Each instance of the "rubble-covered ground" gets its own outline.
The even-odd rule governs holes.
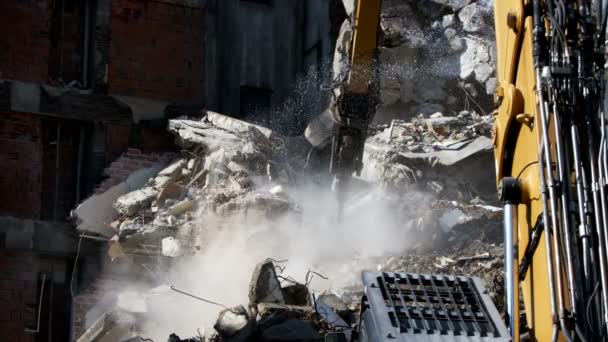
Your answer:
[[[469,111],[450,118],[438,114],[417,116],[409,122],[395,121],[388,127],[374,127],[366,148],[367,160],[364,172],[344,204],[344,220],[337,221],[335,198],[327,191],[319,191],[325,184],[316,184],[287,163],[285,139],[266,129],[211,112],[201,120],[173,119],[168,127],[183,150],[181,156],[162,169],[139,189],[121,196],[114,202],[115,220],[104,228],[107,236],[113,236],[108,253],[116,261],[145,249],[148,255],[171,259],[168,274],[137,280],[138,287],[121,293],[110,317],[129,317],[130,334],[156,337],[175,332],[193,337],[196,330],[206,328],[207,338],[225,341],[241,340],[241,333],[249,340],[284,341],[286,331],[295,331],[314,340],[328,332],[345,328],[314,310],[313,293],[319,306],[325,300],[348,326],[356,323],[362,292],[359,276],[362,270],[393,271],[431,274],[462,274],[481,277],[500,307],[502,262],[500,210],[484,188],[493,186],[492,168],[477,170],[477,174],[460,174],[471,164],[492,165],[488,119]],[[169,318],[151,309],[160,305],[176,305],[173,309],[166,308]],[[452,185],[455,179],[468,187]],[[201,303],[188,295],[202,296]],[[189,321],[194,314],[201,320]],[[92,229],[89,223],[81,229]]]

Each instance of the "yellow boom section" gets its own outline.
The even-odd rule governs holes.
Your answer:
[[[377,46],[377,34],[379,25],[381,4],[381,0],[358,0],[356,4],[356,8],[354,24],[354,30],[351,57],[351,63],[352,67],[348,82],[348,91],[355,93],[367,93],[369,89],[369,85],[373,77],[373,72],[372,63],[375,57]]]

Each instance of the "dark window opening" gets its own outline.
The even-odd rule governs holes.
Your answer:
[[[65,13],[73,14],[75,12],[76,6],[76,0],[65,0],[64,3],[64,9]]]
[[[271,90],[267,89],[247,86],[241,86],[240,91],[240,118],[249,118],[258,122],[263,122],[267,120],[268,112],[270,108]]]
[[[272,6],[273,4],[273,0],[241,0],[241,2],[250,3],[260,4],[263,5]]]

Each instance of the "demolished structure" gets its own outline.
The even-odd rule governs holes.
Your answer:
[[[249,292],[249,306],[226,309],[220,313],[215,326],[216,334],[208,335],[221,340],[239,340],[241,335],[261,334],[263,340],[274,341],[272,336],[294,330],[313,339],[333,331],[343,330],[320,312],[319,305],[330,305],[349,327],[360,310],[362,290],[356,276],[358,270],[367,269],[424,273],[462,273],[480,276],[491,289],[491,295],[497,302],[501,298],[502,248],[500,240],[500,210],[492,205],[494,201],[485,189],[493,184],[493,178],[478,174],[463,174],[461,178],[455,177],[454,170],[471,164],[488,165],[492,158],[486,118],[469,111],[455,117],[444,117],[439,114],[417,117],[408,122],[394,120],[389,127],[378,126],[365,147],[368,154],[361,185],[368,192],[378,185],[381,189],[350,200],[345,209],[351,215],[381,198],[388,203],[401,222],[400,230],[412,243],[397,254],[375,254],[344,261],[342,273],[322,274],[326,278],[351,280],[333,282],[330,289],[311,285],[308,273],[304,281],[299,282],[289,275],[289,263],[266,261],[255,269]],[[108,255],[117,262],[143,253],[149,259],[166,258],[167,262],[154,261],[158,273],[204,251],[214,242],[204,222],[211,222],[222,230],[238,229],[231,226],[236,216],[251,227],[281,222],[282,217],[300,214],[302,205],[297,194],[305,189],[298,186],[305,178],[288,163],[286,138],[265,128],[207,111],[200,120],[176,119],[170,121],[168,127],[182,148],[181,156],[161,167],[136,171],[131,175],[144,175],[139,188],[115,198],[112,207],[110,224],[92,225],[87,212],[82,210],[87,201],[74,211],[80,233],[104,236],[108,239]],[[119,291],[114,303],[106,306],[109,315],[136,315],[126,322],[132,327],[124,337],[146,334],[138,326],[147,316],[150,295],[138,294],[136,299],[121,303]],[[136,281],[146,284],[143,288],[156,294],[170,292],[170,284],[159,282],[159,277],[147,276]],[[109,334],[123,324],[112,324],[111,328],[99,330],[98,334]],[[313,303],[313,294],[319,298],[329,298]],[[421,200],[428,202],[428,207],[421,204]],[[114,187],[105,192],[112,195]]]
[[[102,240],[106,262],[88,288],[103,293],[90,299],[87,289],[73,299],[80,318],[79,341],[144,340],[149,337],[181,341],[178,336],[199,340],[250,341],[318,340],[341,331],[349,341],[361,311],[363,291],[359,277],[360,271],[462,274],[481,277],[498,307],[502,306],[502,277],[501,210],[496,207],[489,104],[495,83],[492,34],[488,29],[488,6],[485,1],[432,1],[428,9],[414,1],[384,1],[381,22],[380,74],[382,103],[365,145],[364,168],[344,209],[354,222],[372,208],[381,207],[375,214],[390,216],[390,228],[383,232],[382,220],[360,222],[385,239],[358,241],[357,234],[370,238],[356,226],[333,222],[333,198],[321,191],[310,199],[310,192],[329,187],[324,176],[322,143],[326,143],[333,124],[324,116],[315,121],[326,130],[316,138],[284,136],[268,128],[207,110],[168,120],[167,129],[175,139],[179,152],[150,155],[131,149],[115,162],[122,172],[98,188],[98,192],[81,203],[71,214],[80,237]],[[338,38],[333,77],[338,77],[345,57],[339,55],[350,30],[346,21]],[[227,234],[226,240],[237,239],[228,232],[246,235],[245,243],[233,243],[243,249],[231,260],[230,251],[221,251],[232,241],[219,241],[217,235]],[[187,323],[176,311],[198,311],[200,303],[205,314]],[[230,282],[240,285],[220,284],[221,290],[242,292],[202,291],[200,283]],[[222,274],[201,272],[218,269],[194,266],[203,258],[224,268]],[[171,277],[185,268],[192,276]],[[439,50],[444,51],[440,59],[426,58]],[[174,296],[190,301],[179,308]],[[151,160],[146,163],[130,163],[138,158]],[[336,251],[353,242],[346,253]],[[302,254],[312,254],[316,257],[294,259]],[[389,247],[384,245],[388,236],[394,240]],[[312,241],[288,241],[303,239],[310,234]],[[299,253],[287,254],[284,249],[295,249]]]

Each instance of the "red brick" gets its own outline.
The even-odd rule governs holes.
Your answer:
[[[203,79],[202,68],[198,67],[203,64],[203,28],[204,14],[203,9],[184,7],[182,3],[166,2],[151,2],[142,0],[112,2],[111,21],[113,35],[110,44],[111,61],[108,72],[110,93],[114,93],[172,101],[196,103],[202,99],[202,83]],[[183,80],[181,85],[176,83],[178,79]],[[136,12],[140,16],[135,19]]]

